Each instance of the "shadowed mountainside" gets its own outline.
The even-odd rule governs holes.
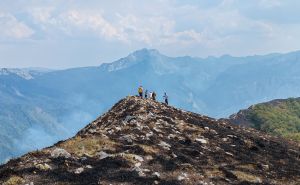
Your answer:
[[[5,185],[12,184],[27,184],[32,183],[37,184],[70,184],[74,185],[93,184],[176,184],[276,184],[297,184],[300,180],[300,152],[299,145],[278,138],[263,134],[253,129],[239,127],[226,122],[216,120],[208,117],[174,108],[155,101],[142,99],[135,97],[128,97],[118,102],[113,108],[80,131],[76,136],[39,151],[32,152],[17,159],[11,160],[7,164],[0,166],[0,183]]]

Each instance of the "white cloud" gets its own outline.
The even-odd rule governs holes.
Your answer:
[[[269,8],[280,7],[282,4],[282,2],[278,0],[260,0],[259,5],[264,8]]]
[[[39,8],[31,9],[29,12],[34,20],[34,22],[38,25],[47,33],[53,35],[53,34],[61,36],[63,35],[71,37],[86,37],[84,36],[93,37],[100,37],[105,39],[120,40],[124,40],[124,39],[115,26],[103,17],[103,15],[97,12],[91,11],[73,9],[61,11],[56,11],[51,7],[45,8]]]
[[[117,24],[117,26],[125,37],[126,37],[129,42],[136,42],[134,41],[141,42],[151,45],[156,42],[161,38],[168,35],[172,34],[173,29],[175,24],[174,21],[167,19],[168,18],[158,16],[158,17],[153,16],[153,17],[139,17],[130,14],[125,16],[119,15],[118,14],[119,21]]]
[[[78,10],[71,10],[65,13],[64,13],[59,16],[59,20],[62,24],[59,26],[71,26],[70,29],[74,29],[75,28],[77,29],[94,33],[99,36],[102,36],[109,39],[113,38],[121,40],[123,39],[117,29],[100,14],[96,13],[82,12]],[[72,30],[68,30],[68,31],[72,33]]]
[[[0,14],[0,28],[1,26],[0,33],[0,37],[3,39],[11,38],[16,39],[23,39],[28,38],[34,34],[34,31],[24,23],[18,21],[13,15],[7,14]]]
[[[243,34],[247,35],[254,30],[253,34],[264,34],[272,29],[270,24],[256,20],[252,20],[243,16],[235,6],[237,0],[221,0],[218,5],[207,8],[202,8],[195,5],[183,4],[180,5],[172,3],[172,1],[163,1],[162,7],[148,2],[141,6],[134,1],[129,1],[132,3],[123,3],[122,7],[116,6],[115,14],[102,9],[101,6],[97,7],[97,3],[92,4],[96,7],[82,8],[83,9],[74,8],[76,5],[59,8],[51,6],[31,8],[29,12],[34,20],[44,31],[46,36],[50,34],[49,36],[58,35],[61,39],[63,34],[69,37],[81,37],[98,38],[126,43],[130,45],[135,45],[136,43],[143,44],[147,47],[154,47],[165,46],[169,44],[182,44],[187,45],[200,44],[204,47],[211,47],[215,44],[220,44],[220,40],[227,40],[234,35],[239,36]],[[260,0],[261,3],[267,3],[266,0]],[[129,12],[125,10],[138,10],[135,12],[131,11]],[[104,8],[108,4],[104,3]],[[271,35],[269,32],[265,35]]]
[[[204,40],[202,33],[197,31],[193,29],[176,30],[176,21],[171,18],[161,16],[145,17],[138,17],[134,15],[130,14],[125,16],[118,15],[120,20],[117,26],[121,31],[124,36],[130,43],[138,42],[146,44],[151,47],[157,47],[166,46],[172,44],[177,44],[186,45],[203,42]]]
[[[49,23],[49,19],[50,21],[53,13],[53,11],[56,9],[53,7],[33,7],[35,8],[30,8],[28,11],[32,17],[34,19],[32,20],[36,22],[37,23],[41,23],[39,24],[43,23],[46,24],[44,23]]]
[[[258,54],[281,51],[296,50],[300,48],[298,42],[300,35],[300,15],[297,8],[300,3],[296,0],[255,0],[251,1],[229,0],[218,0],[200,1],[188,0],[184,1],[178,0],[158,0],[148,1],[132,0],[124,1],[112,0],[108,1],[102,0],[79,1],[75,0],[62,1],[58,0],[47,0],[42,2],[31,0],[25,1],[17,0],[12,3],[8,0],[2,0],[0,4],[0,11],[7,13],[0,15],[0,26],[7,29],[0,30],[0,47],[9,50],[2,40],[6,38],[20,40],[29,38],[34,41],[33,44],[47,45],[48,51],[42,51],[52,56],[48,50],[52,51],[64,45],[66,54],[59,54],[66,60],[72,61],[74,53],[82,56],[77,58],[87,58],[93,55],[95,65],[99,52],[95,48],[100,45],[106,56],[100,56],[108,61],[121,57],[130,51],[144,47],[156,48],[169,55],[193,55],[200,56],[230,54],[239,55]],[[108,52],[112,48],[118,48],[118,51]],[[74,46],[74,42],[81,43]]]

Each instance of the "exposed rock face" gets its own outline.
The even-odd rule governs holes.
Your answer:
[[[200,115],[184,111],[150,100],[146,100],[135,97],[129,97],[120,101],[108,112],[90,124],[71,139],[57,143],[56,145],[37,152],[33,152],[11,161],[0,167],[0,183],[11,182],[13,177],[24,184],[70,184],[74,185],[93,184],[187,184],[290,184],[296,184],[300,182],[300,150],[298,145],[280,139],[265,135],[253,129],[247,129]]]

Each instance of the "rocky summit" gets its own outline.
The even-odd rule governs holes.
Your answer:
[[[39,151],[29,153],[17,159],[11,160],[7,164],[0,166],[0,183],[4,185],[26,184],[31,185],[62,185],[125,184],[162,184],[168,185],[185,184],[193,185],[234,184],[257,184],[296,185],[300,183],[300,145],[283,139],[267,135],[251,128],[245,128],[233,125],[225,121],[219,121],[208,117],[174,108],[152,100],[135,97],[128,97],[118,102],[113,108],[80,131],[76,136]]]

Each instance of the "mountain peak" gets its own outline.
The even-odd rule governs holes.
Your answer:
[[[146,118],[150,116],[150,117],[156,114],[158,115],[162,115],[167,112],[169,114],[178,115],[176,114],[186,113],[186,112],[164,104],[150,99],[143,99],[139,97],[133,96],[129,96],[116,103],[112,108],[112,109],[82,130],[78,133],[85,135],[88,133],[95,133],[95,131],[102,131],[102,127],[109,128],[113,128],[117,126],[122,126],[119,121],[121,120],[126,122],[131,119],[135,119],[138,117],[142,119]],[[203,119],[212,121],[215,120],[201,115],[198,116],[203,117]],[[111,120],[106,122],[102,120]],[[112,120],[117,120],[117,122],[113,122]]]
[[[160,54],[158,50],[153,49],[149,49],[143,48],[145,49],[138,50],[128,55],[127,57],[123,58],[120,59],[112,63],[110,63],[102,64],[101,68],[102,67],[108,71],[110,72],[119,70],[124,69],[139,63],[149,61],[153,61],[158,58],[165,56],[161,54]]]
[[[31,72],[31,71],[23,69],[9,68],[0,68],[0,75],[15,75],[24,79],[29,80],[33,79],[34,78],[32,73]]]
[[[83,184],[193,184],[197,182],[205,184],[286,184],[287,182],[291,184],[299,182],[300,176],[299,170],[300,166],[299,155],[299,149],[294,145],[283,140],[266,135],[252,129],[247,129],[239,127],[201,115],[185,111],[148,99],[132,96],[121,100],[109,111],[97,119],[82,130],[74,137],[58,143],[53,146],[40,151],[30,153],[18,159],[12,160],[5,165],[0,166],[0,183],[8,184],[16,180],[22,184]]]
[[[150,49],[144,48],[143,49],[137,50],[132,53],[132,55],[139,56],[152,56],[161,55],[161,54],[158,50],[154,49]]]

